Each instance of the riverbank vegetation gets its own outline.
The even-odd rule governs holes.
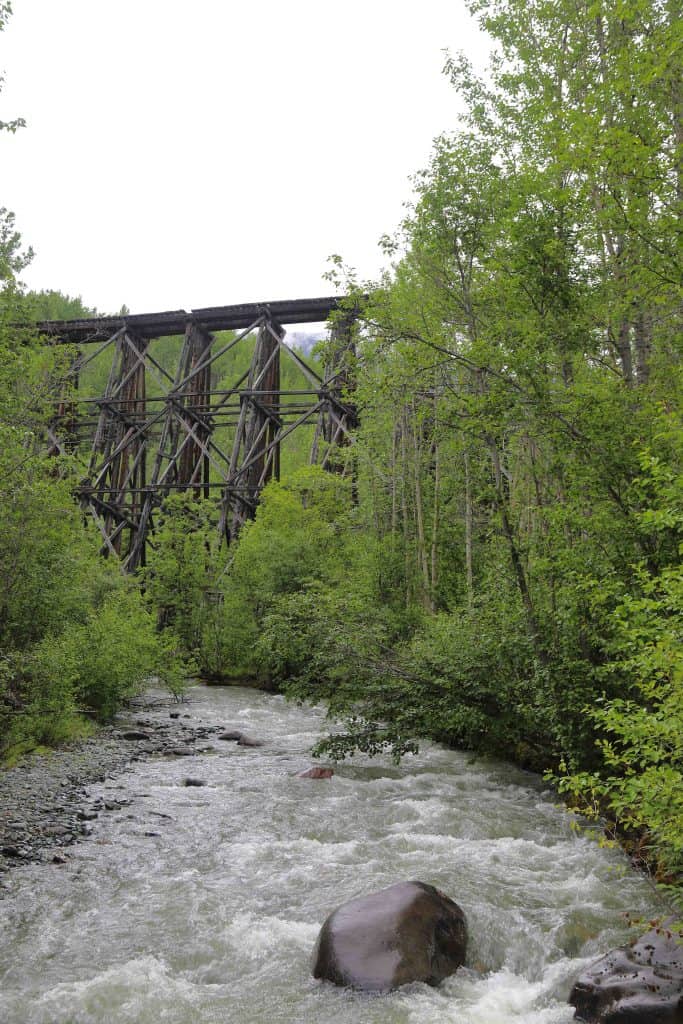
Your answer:
[[[39,345],[32,328],[16,326],[34,315],[33,300],[16,285],[23,258],[11,215],[0,210],[2,276],[0,298],[0,756],[31,748],[37,744],[54,744],[82,733],[89,717],[107,719],[123,700],[144,686],[151,676],[162,676],[175,691],[186,685],[180,643],[172,634],[158,634],[155,615],[145,604],[136,581],[123,576],[118,567],[101,559],[98,539],[87,529],[72,494],[82,468],[77,455],[55,455],[45,437],[53,402],[52,389],[64,368],[55,352]]]

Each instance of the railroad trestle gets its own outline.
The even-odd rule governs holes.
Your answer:
[[[118,557],[129,572],[144,564],[147,544],[153,532],[155,513],[168,495],[176,491],[215,500],[219,532],[228,544],[255,513],[262,489],[271,480],[280,478],[281,444],[291,433],[307,424],[311,433],[310,462],[343,473],[349,469],[339,450],[351,443],[357,415],[350,397],[355,315],[343,309],[339,296],[162,313],[45,322],[38,327],[51,344],[73,344],[77,350],[49,428],[50,450],[57,454],[77,445],[88,452],[88,468],[76,492],[85,513],[93,519],[102,538],[102,553]],[[323,322],[332,316],[329,355],[323,374],[285,341],[285,324]],[[247,369],[227,384],[214,373],[220,359],[249,339],[254,348]],[[82,395],[78,385],[90,363],[104,359],[111,355],[108,377],[102,394]],[[182,336],[174,372],[156,357],[154,339]],[[302,387],[282,389],[281,359],[292,360]]]

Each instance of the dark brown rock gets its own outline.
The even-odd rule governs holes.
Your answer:
[[[467,928],[464,913],[456,903],[433,886],[417,881],[396,884],[378,892],[349,901],[333,912],[323,924],[314,952],[313,977],[367,991],[385,991],[416,981],[437,985],[464,963],[467,943]]]
[[[662,926],[651,930],[630,946],[612,950],[585,970],[574,985],[568,1001],[576,1008],[576,1016],[579,1020],[604,1024],[683,1024],[683,947],[676,942],[677,937]]]
[[[297,778],[316,779],[328,779],[334,776],[334,769],[318,766],[314,766],[297,774]]]

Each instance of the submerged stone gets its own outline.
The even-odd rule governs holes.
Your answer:
[[[464,963],[467,943],[467,927],[464,913],[454,901],[431,885],[416,880],[397,884],[372,894],[354,899],[342,905],[329,916],[322,926],[314,952],[313,974],[316,978],[366,991],[387,991],[412,982],[423,982],[436,986]]]
[[[319,766],[313,766],[306,770],[299,772],[297,778],[314,779],[328,779],[334,776],[334,769]]]

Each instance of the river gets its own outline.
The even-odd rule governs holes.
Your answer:
[[[653,891],[616,850],[606,850],[576,831],[539,779],[506,764],[485,762],[429,744],[397,768],[387,759],[356,758],[339,766],[332,780],[300,780],[294,775],[311,764],[307,752],[324,727],[319,711],[290,705],[281,698],[243,689],[196,688],[186,711],[198,722],[237,728],[266,741],[260,749],[215,742],[215,753],[133,764],[127,772],[90,789],[91,796],[133,800],[122,812],[100,816],[89,839],[72,848],[67,866],[35,865],[14,870],[11,890],[0,904],[0,1021],[4,1024],[216,1024],[567,1024],[574,1016],[565,999],[581,967],[628,936],[623,913],[650,915],[661,911]],[[470,932],[469,964],[435,990],[419,983],[386,995],[366,996],[312,980],[309,958],[322,920],[343,900],[410,878],[435,884],[456,900],[467,913]],[[206,787],[185,788],[187,775],[206,780]]]

